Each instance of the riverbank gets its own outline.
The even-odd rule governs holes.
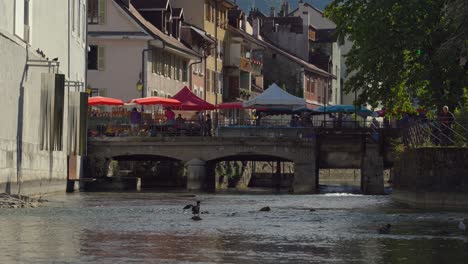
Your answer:
[[[0,196],[0,208],[35,208],[39,206],[41,206],[39,205],[45,201],[41,199],[34,199],[26,196],[16,195],[10,195],[5,193],[1,193]]]

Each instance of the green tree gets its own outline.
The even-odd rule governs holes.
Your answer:
[[[371,0],[333,0],[324,13],[337,24],[336,33],[342,43],[346,37],[354,43],[346,58],[346,62],[350,76],[346,84],[345,92],[361,92],[357,103],[368,103],[374,106],[381,104],[395,115],[399,110],[412,111],[416,104],[429,109],[438,108],[442,105],[449,105],[452,109],[457,106],[467,84],[467,73],[460,61],[466,47],[466,35],[463,36],[464,29],[462,25],[466,19],[466,15],[459,15],[460,8],[453,8],[454,3],[465,6],[466,11],[466,0]]]

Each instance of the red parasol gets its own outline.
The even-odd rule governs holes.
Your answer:
[[[106,105],[115,105],[117,106],[122,105],[124,104],[122,100],[112,98],[97,96],[96,97],[92,97],[88,98],[88,104],[89,106]]]
[[[179,100],[167,98],[159,97],[148,97],[144,98],[139,98],[131,100],[130,103],[134,103],[142,105],[153,105],[172,106],[180,106],[181,104],[181,102]]]

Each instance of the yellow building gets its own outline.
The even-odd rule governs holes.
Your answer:
[[[178,8],[184,8],[185,21],[190,24],[203,30],[212,37],[217,40],[217,47],[211,50],[210,54],[206,54],[205,86],[204,99],[210,103],[217,104],[222,102],[223,83],[223,65],[225,41],[227,39],[226,32],[228,25],[228,10],[237,7],[233,2],[226,0],[171,0],[172,6]]]

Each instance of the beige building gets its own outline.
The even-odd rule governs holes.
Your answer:
[[[204,96],[206,101],[215,104],[221,103],[223,98],[223,61],[225,54],[226,31],[228,24],[228,9],[232,9],[236,6],[233,2],[226,0],[193,0],[189,1],[185,0],[172,0],[171,2],[174,7],[184,8],[185,20],[189,23],[203,30],[217,41],[217,45],[206,58],[206,70],[205,72],[206,84]]]
[[[79,177],[80,169],[80,157],[85,151],[86,133],[84,122],[86,117],[84,85],[86,78],[86,0],[48,0],[46,5],[42,0],[9,0],[0,2],[0,90],[2,94],[0,101],[1,122],[4,126],[0,131],[0,193],[19,193],[23,195],[37,195],[57,191],[65,192],[67,177]]]
[[[152,2],[133,0],[90,0],[94,3],[90,8],[88,16],[88,34],[90,50],[88,58],[88,83],[95,94],[117,98],[127,101],[134,98],[149,96],[171,97],[184,87],[189,85],[189,64],[199,59],[200,55],[180,42],[180,32],[182,11],[171,7],[169,0]]]

